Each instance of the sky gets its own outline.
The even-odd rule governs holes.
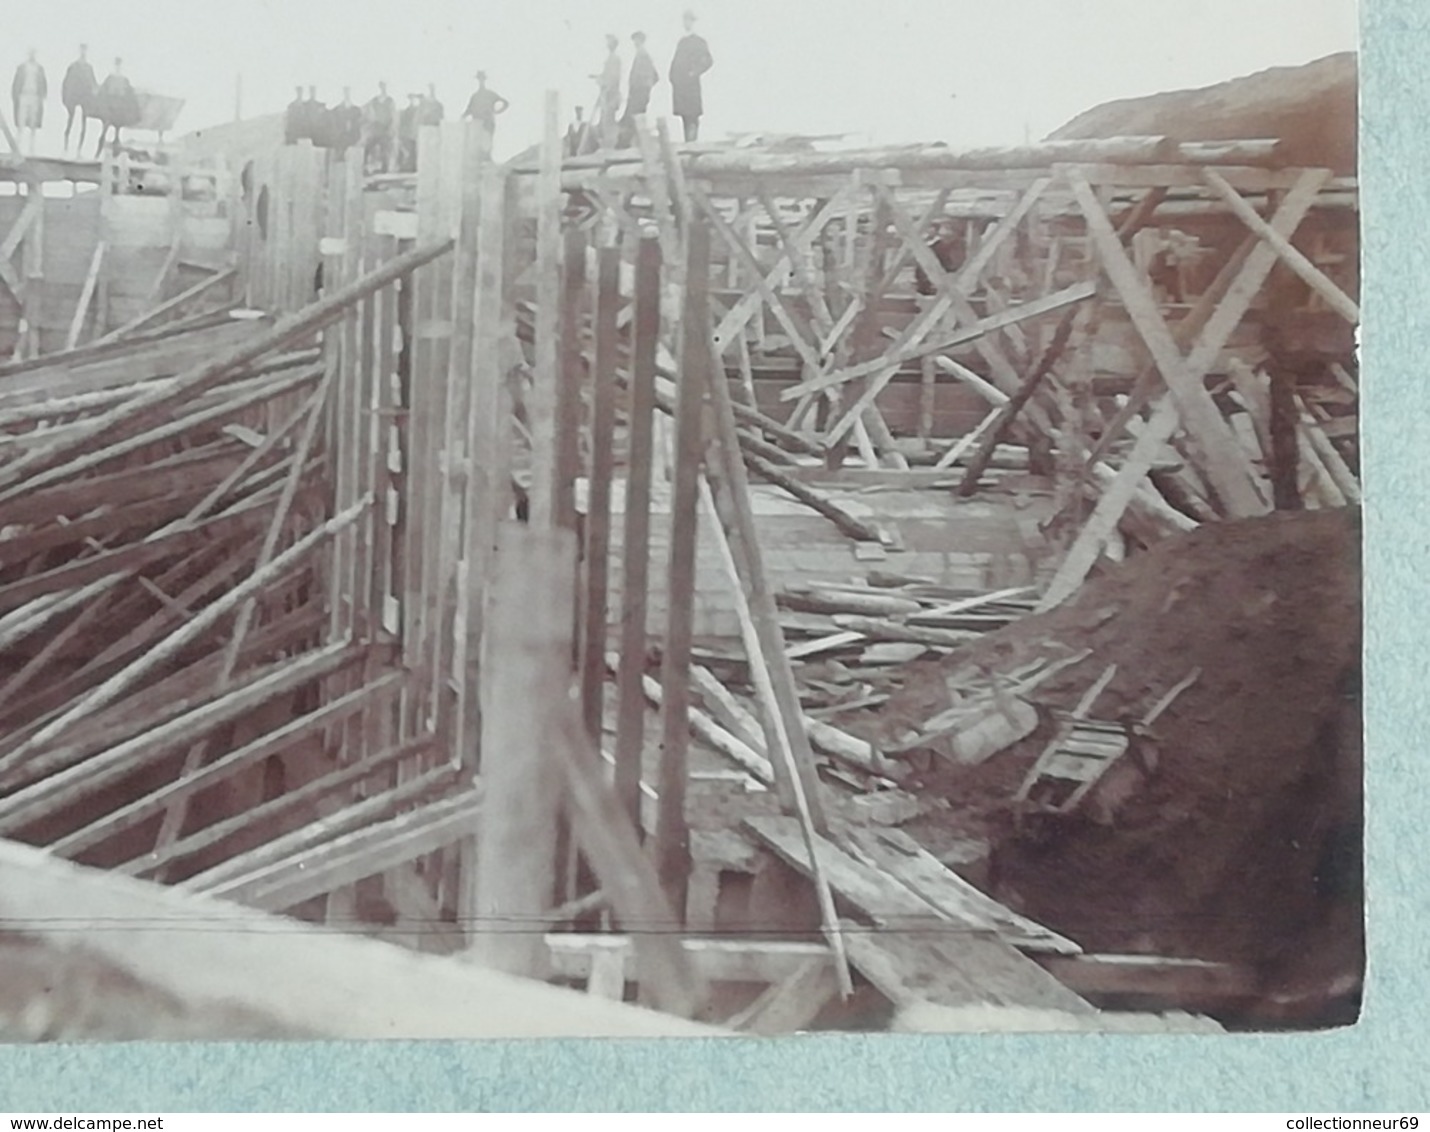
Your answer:
[[[945,142],[957,146],[1012,144],[1042,137],[1082,110],[1108,100],[1212,83],[1277,65],[1297,64],[1357,46],[1355,0],[862,0],[696,0],[693,5],[716,64],[706,78],[703,139],[734,133],[842,133],[861,143]],[[282,110],[295,84],[316,85],[324,101],[336,101],[347,84],[361,103],[383,78],[398,97],[434,82],[450,114],[461,111],[479,68],[512,104],[497,133],[499,157],[539,141],[544,91],[559,90],[565,117],[574,105],[590,105],[607,31],[619,35],[628,61],[630,31],[644,30],[662,75],[680,31],[682,0],[245,0],[40,0],[8,6],[0,68],[13,68],[33,46],[47,70],[52,92],[41,150],[58,150],[58,81],[83,40],[101,78],[118,55],[135,85],[188,100],[179,122],[180,133],[232,119]],[[652,99],[655,114],[669,113],[669,85],[663,82]]]

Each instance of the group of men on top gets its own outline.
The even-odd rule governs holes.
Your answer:
[[[626,148],[635,142],[635,118],[648,112],[652,92],[660,81],[659,70],[647,49],[645,32],[637,31],[632,34],[633,55],[625,86],[624,111],[622,100],[623,67],[619,39],[613,35],[606,36],[607,55],[600,71],[590,76],[597,83],[598,93],[592,118],[586,122],[582,109],[577,107],[576,120],[567,132],[567,150],[573,155],[591,152],[599,148]],[[683,16],[685,34],[678,42],[667,74],[672,87],[672,113],[682,121],[684,140],[697,141],[703,110],[702,76],[713,67],[713,58],[706,40],[695,32],[696,15],[688,9]]]
[[[360,144],[363,148],[367,173],[413,172],[416,168],[418,136],[422,127],[441,124],[445,118],[445,108],[437,96],[435,84],[429,84],[426,94],[409,93],[407,105],[399,109],[385,82],[378,83],[378,93],[361,107],[352,102],[351,88],[344,88],[342,101],[330,108],[318,99],[316,87],[298,88],[284,115],[285,143],[292,145],[306,139],[319,147],[342,152]],[[487,87],[485,72],[477,72],[478,87],[469,100],[463,116],[485,125],[489,135],[494,132],[496,116],[508,109],[508,101]]]
[[[80,44],[77,58],[67,68],[61,84],[61,101],[67,115],[64,136],[64,153],[70,153],[70,140],[76,120],[80,123],[76,153],[83,147],[90,117],[101,121],[100,137],[95,152],[96,157],[101,152],[112,128],[115,145],[120,144],[122,128],[137,126],[142,116],[137,93],[123,71],[122,59],[116,58],[111,72],[101,84],[87,58],[87,45]],[[43,124],[45,106],[49,96],[47,75],[33,48],[15,71],[11,88],[13,118],[22,148],[29,154],[36,153],[36,137]]]

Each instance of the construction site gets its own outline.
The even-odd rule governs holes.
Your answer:
[[[7,1040],[776,1035],[810,1031],[1235,1031],[1343,1026],[1358,1017],[1363,970],[1356,59],[1346,54],[1192,90],[1105,105],[1022,147],[851,147],[801,137],[678,143],[663,118],[636,121],[637,147],[568,155],[565,106],[548,94],[541,144],[499,163],[479,122],[422,128],[414,173],[368,175],[361,158],[242,129],[91,162],[23,155],[8,124],[0,168],[0,897],[0,1036]]]

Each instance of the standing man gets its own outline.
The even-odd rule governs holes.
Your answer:
[[[441,125],[445,118],[445,108],[442,102],[437,98],[435,84],[429,84],[426,94],[423,98],[418,122],[422,126],[432,126]]]
[[[420,117],[422,109],[422,94],[414,92],[408,95],[409,102],[399,113],[398,132],[399,153],[398,166],[400,172],[415,172],[417,163],[417,147]]]
[[[619,39],[613,35],[606,35],[607,55],[601,72],[590,77],[598,83],[598,92],[593,118],[603,148],[614,148],[621,103],[621,91],[622,69],[619,54]]]
[[[694,31],[697,16],[688,9],[682,17],[686,34],[679,41],[671,63],[669,78],[672,85],[672,112],[683,122],[685,142],[697,141],[700,119],[703,115],[703,106],[701,78],[714,64],[707,42]]]
[[[329,147],[344,153],[350,148],[359,144],[362,139],[362,111],[352,102],[350,87],[343,87],[343,100],[329,111],[329,125],[327,142]]]
[[[494,135],[495,117],[509,107],[509,102],[486,86],[486,73],[480,70],[476,75],[478,88],[472,95],[464,113],[465,118],[477,121],[484,125],[489,141]]]
[[[307,98],[302,105],[303,109],[302,118],[304,128],[301,137],[309,140],[316,146],[322,146],[324,138],[324,130],[327,114],[327,106],[317,98],[317,87],[309,85]]]
[[[77,114],[80,122],[80,130],[76,145],[76,153],[82,150],[87,130],[88,111],[92,108],[98,89],[98,82],[94,70],[87,60],[87,45],[80,44],[78,58],[67,67],[62,83],[62,102],[66,110],[67,116],[64,138],[64,150],[68,154],[72,129]]]
[[[285,145],[295,145],[302,137],[307,136],[305,132],[306,118],[306,110],[302,87],[298,85],[295,89],[295,96],[285,109],[284,122],[284,133]]]
[[[138,97],[132,85],[122,70],[122,59],[116,57],[112,71],[101,84],[96,100],[102,125],[100,137],[96,151],[96,158],[102,152],[111,127],[114,132],[114,144],[117,149],[122,143],[122,128],[137,126],[142,115]]]
[[[397,124],[397,111],[394,101],[388,93],[386,82],[379,82],[379,94],[369,101],[364,108],[364,123],[366,162],[370,172],[385,173],[390,171]]]
[[[634,143],[634,119],[648,111],[652,91],[659,81],[658,69],[645,47],[646,35],[638,30],[630,36],[635,49],[629,75],[626,107],[622,118],[618,146],[627,147]]]
[[[42,127],[44,102],[47,96],[47,82],[45,72],[36,59],[36,53],[32,48],[28,53],[26,61],[17,68],[12,84],[12,97],[13,115],[16,128],[22,134],[28,130],[29,136],[26,152],[33,154],[35,150],[36,132]]]

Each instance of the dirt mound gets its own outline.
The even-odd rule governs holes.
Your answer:
[[[1329,167],[1341,176],[1356,173],[1357,131],[1357,57],[1352,51],[1326,57],[1298,67],[1277,67],[1201,89],[1175,91],[1106,103],[1086,111],[1050,135],[1050,140],[1093,138],[1126,135],[1167,135],[1180,142],[1245,138],[1280,138],[1286,165]]]
[[[1314,951],[1324,968],[1327,949],[1358,965],[1360,782],[1359,735],[1360,579],[1358,512],[1319,511],[1208,525],[1104,572],[1061,609],[1019,621],[913,680],[889,710],[917,716],[938,700],[928,685],[969,661],[1008,671],[1035,660],[1092,649],[1091,655],[1039,687],[1032,697],[1050,713],[1046,725],[1022,743],[973,768],[942,761],[922,786],[950,799],[952,818],[929,818],[909,828],[935,851],[954,834],[982,833],[992,842],[994,895],[1094,950],[1150,952],[1252,964],[1270,971],[1289,957]],[[1099,719],[1140,718],[1161,695],[1198,667],[1202,673],[1153,727],[1151,771],[1126,755],[1072,814],[1019,814],[1013,796],[1053,728],[1051,709],[1070,710],[1111,663],[1119,669],[1091,713]],[[1334,920],[1345,938],[1309,945]]]

